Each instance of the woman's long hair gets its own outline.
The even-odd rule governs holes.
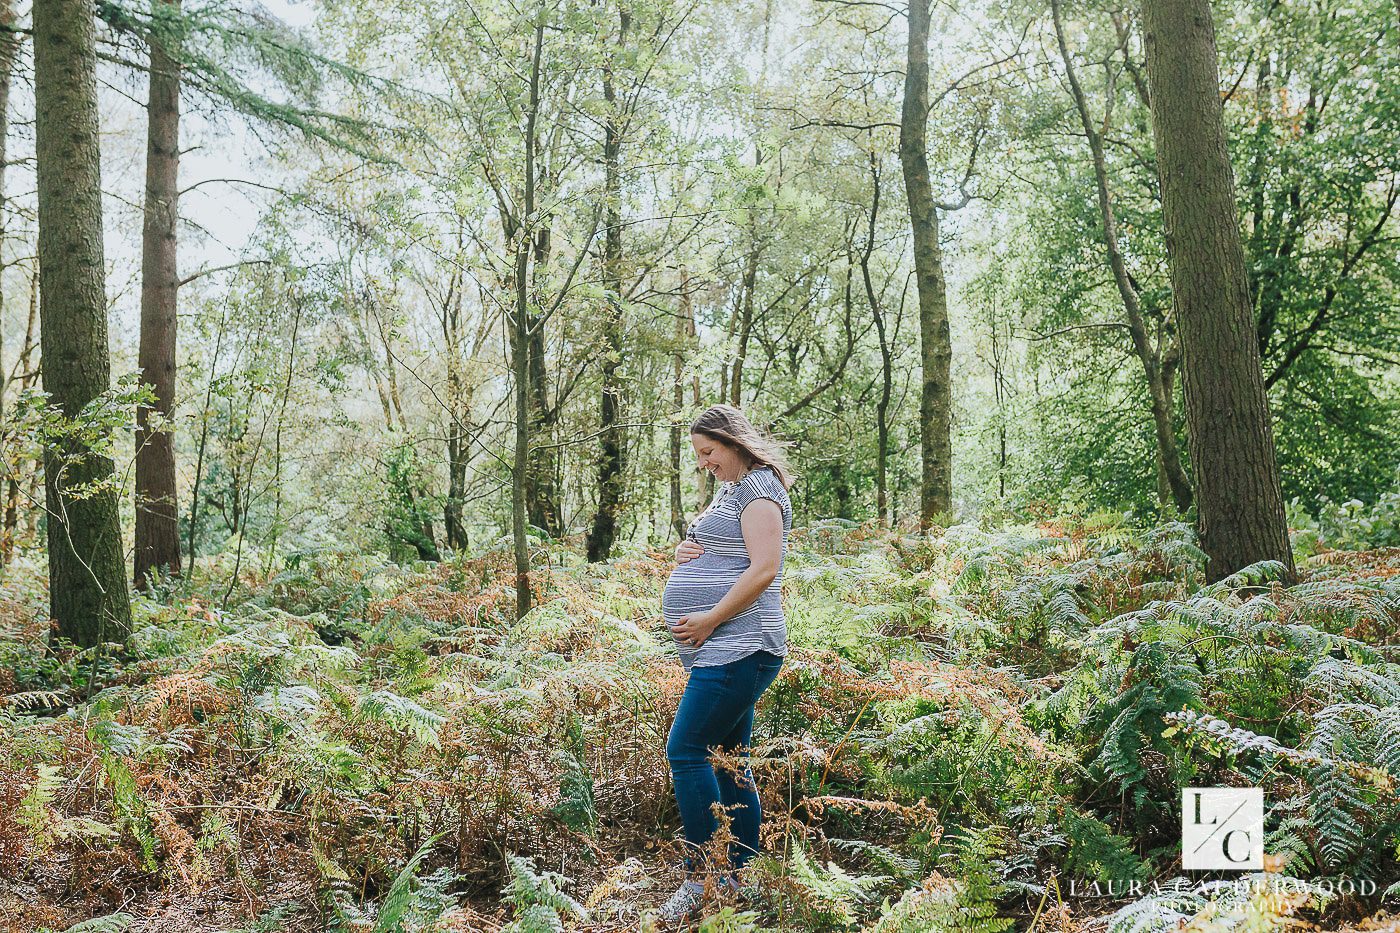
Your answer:
[[[741,449],[751,457],[756,466],[770,466],[786,490],[790,488],[798,477],[788,461],[784,449],[789,444],[775,439],[756,428],[738,408],[723,403],[709,408],[700,415],[691,426],[690,433],[704,436]]]

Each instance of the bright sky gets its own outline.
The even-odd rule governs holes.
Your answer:
[[[266,161],[266,150],[241,116],[224,113],[208,116],[204,107],[191,108],[188,97],[182,105],[180,184],[182,191],[179,266],[182,277],[237,261],[273,192],[236,182],[240,180],[276,185],[280,171]],[[105,243],[109,269],[108,291],[113,300],[112,330],[113,370],[118,373],[133,368],[139,307],[141,224],[145,162],[145,86],[142,78],[120,78],[110,65],[99,65],[99,74],[110,83],[100,88],[102,125]],[[312,0],[262,0],[265,10],[297,29],[309,28],[317,14]],[[12,307],[7,316],[7,338],[23,324]]]

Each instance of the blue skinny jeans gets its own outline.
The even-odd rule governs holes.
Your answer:
[[[737,869],[759,851],[760,803],[751,771],[745,763],[741,774],[710,764],[711,749],[747,753],[750,745],[755,703],[778,675],[784,658],[766,651],[759,652],[719,666],[693,667],[667,740],[666,751],[689,853],[685,861],[686,871],[694,871],[718,825],[711,806],[718,801],[731,816],[731,831],[736,841],[729,846],[730,867]]]

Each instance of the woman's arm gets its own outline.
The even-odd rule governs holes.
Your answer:
[[[751,564],[712,610],[685,615],[670,627],[680,640],[697,646],[703,644],[717,627],[751,605],[776,578],[781,564],[783,540],[783,512],[777,501],[766,498],[752,500],[740,515],[740,525]]]

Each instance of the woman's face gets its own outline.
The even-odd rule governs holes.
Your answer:
[[[704,435],[692,434],[691,439],[696,455],[698,469],[709,471],[720,481],[737,481],[748,469],[751,461],[746,452],[740,448]]]

